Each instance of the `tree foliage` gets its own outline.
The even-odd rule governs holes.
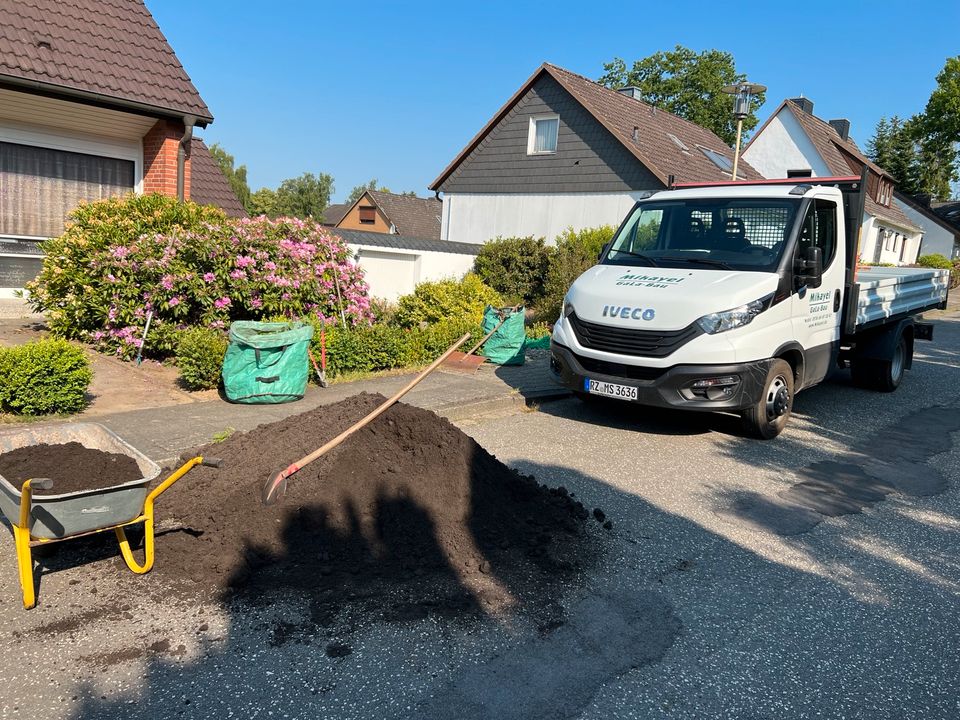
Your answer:
[[[271,218],[282,217],[294,217],[302,219],[320,219],[329,203],[330,197],[334,189],[334,181],[331,175],[323,173],[317,175],[307,172],[298,177],[284,180],[276,191],[266,188],[262,188],[251,195],[249,213],[254,216],[265,215]]]
[[[210,153],[217,163],[221,171],[226,178],[234,193],[246,210],[250,212],[251,191],[247,179],[247,169],[246,165],[235,166],[235,157],[227,152],[219,143],[213,143],[209,148]]]
[[[951,195],[951,184],[960,178],[960,158],[956,147],[960,139],[960,57],[948,58],[943,70],[937,75],[937,86],[931,95],[924,111],[904,121],[897,117],[881,118],[876,127],[874,135],[867,144],[867,153],[870,158],[893,175],[898,189],[908,194],[927,194],[936,199],[948,199]]]
[[[574,281],[585,271],[597,263],[598,256],[604,245],[612,239],[616,229],[612,226],[606,225],[593,228],[587,228],[577,231],[570,227],[557,236],[555,249],[550,260],[544,283],[544,296],[537,308],[538,319],[552,323],[560,316],[564,296]]]
[[[637,61],[629,68],[623,59],[615,58],[604,66],[604,74],[599,78],[600,83],[614,89],[631,86],[639,88],[645,102],[710,129],[732,147],[736,137],[736,121],[732,113],[732,97],[722,92],[721,87],[746,80],[746,75],[737,72],[733,54],[714,49],[698,53],[678,44],[673,51],[662,51]],[[762,93],[751,98],[751,114],[744,119],[743,128],[747,132],[757,126],[756,112],[765,101]]]
[[[362,196],[367,191],[374,191],[386,193],[393,193],[387,186],[378,185],[377,179],[373,178],[365,184],[357,186],[352,189],[345,202],[348,204],[352,204]],[[407,191],[399,194],[404,196],[415,197],[418,195],[413,191]]]
[[[534,306],[543,295],[544,282],[554,248],[545,245],[544,238],[527,237],[498,237],[483,244],[477,256],[474,265],[474,271],[482,281],[497,291],[511,304],[521,303],[527,306]]]

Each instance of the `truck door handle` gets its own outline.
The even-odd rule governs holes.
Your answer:
[[[833,306],[833,311],[838,312],[840,308],[841,302],[841,294],[839,289],[835,290]]]

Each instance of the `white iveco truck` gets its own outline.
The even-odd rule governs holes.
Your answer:
[[[932,340],[932,326],[914,318],[921,311],[945,307],[949,283],[949,270],[857,267],[857,256],[868,175],[860,177],[822,178],[675,186],[638,201],[602,253],[598,264],[576,279],[565,298],[562,314],[553,329],[551,368],[557,379],[582,397],[598,395],[656,407],[740,413],[750,434],[767,439],[778,436],[790,417],[795,393],[820,383],[832,370],[849,366],[856,384],[885,392],[894,391],[911,365],[914,340]]]

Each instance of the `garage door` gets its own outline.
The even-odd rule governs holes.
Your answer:
[[[359,264],[364,269],[371,296],[394,301],[401,296],[413,292],[417,281],[417,265],[419,256],[410,254],[393,253],[361,249]]]

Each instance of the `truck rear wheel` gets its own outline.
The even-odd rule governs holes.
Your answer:
[[[784,360],[778,359],[773,361],[768,370],[764,385],[764,390],[756,405],[743,411],[741,415],[747,434],[760,439],[773,439],[781,433],[790,417],[792,410],[794,390],[794,379],[793,368]]]
[[[854,358],[851,365],[851,373],[854,384],[860,387],[882,392],[892,392],[898,388],[902,381],[905,369],[909,361],[910,350],[906,337],[901,333],[889,359],[882,360]]]

